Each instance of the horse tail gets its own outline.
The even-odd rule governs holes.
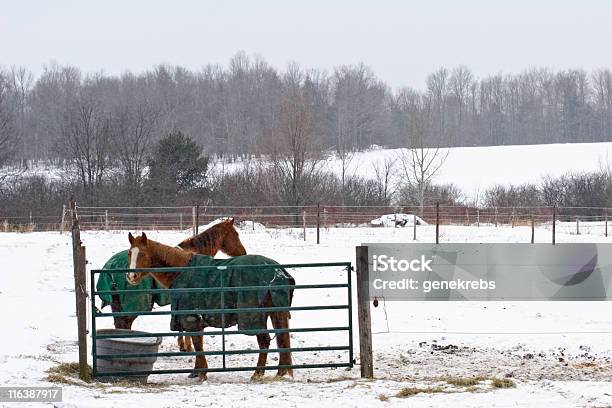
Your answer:
[[[289,304],[288,302],[289,307],[291,307],[293,298],[294,291],[295,287],[294,289],[293,287],[289,289]],[[283,267],[283,271],[289,278],[289,284],[291,285],[295,285],[295,280]],[[291,315],[290,311],[287,311],[287,315],[288,319],[291,319]]]

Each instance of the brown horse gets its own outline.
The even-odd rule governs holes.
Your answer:
[[[187,251],[197,254],[214,256],[220,251],[231,257],[245,255],[247,253],[243,245],[235,228],[233,218],[228,218],[223,221],[209,228],[195,236],[183,240],[178,246]],[[123,316],[121,317],[115,317],[115,328],[131,329],[132,324],[137,316]],[[180,351],[193,351],[192,340],[188,337],[179,336],[177,340]],[[111,305],[113,312],[120,312],[122,309],[119,301],[119,297],[116,294]]]
[[[129,254],[131,267],[140,268],[169,267],[186,267],[193,257],[193,253],[159,243],[148,239],[144,233],[139,237],[134,238],[129,232],[130,249]],[[180,272],[138,272],[127,274],[127,281],[132,284],[137,284],[149,273],[161,287],[170,288]],[[266,314],[266,322],[268,315],[271,319],[274,329],[289,329],[289,312],[271,312]],[[267,352],[260,352],[255,373],[253,375],[253,379],[263,377],[267,360]],[[277,333],[277,344],[279,348],[290,348],[290,337],[288,332]],[[256,334],[259,349],[269,349],[271,339],[268,333]],[[279,365],[292,365],[291,352],[280,352]],[[197,355],[194,368],[208,368],[205,355]],[[203,351],[203,337],[192,337],[196,351]],[[293,369],[279,367],[276,375],[281,376],[287,375],[293,376]],[[269,291],[263,302],[263,307],[274,307]],[[207,374],[201,371],[196,374],[201,380],[206,380]],[[195,372],[189,377],[195,377]]]

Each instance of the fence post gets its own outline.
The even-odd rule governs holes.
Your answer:
[[[608,237],[608,218],[607,213],[606,211],[605,220],[605,237]]]
[[[303,233],[304,241],[306,241],[306,210],[304,207],[302,214]]]
[[[369,299],[369,269],[368,246],[356,246],[356,264],[357,286],[358,318],[360,360],[361,378],[373,378],[373,359],[372,344],[371,321]]]
[[[109,210],[105,210],[105,231],[108,231],[109,229],[108,211]]]
[[[417,214],[413,214],[413,240],[416,241],[417,237],[416,238],[417,231],[416,224],[417,226],[416,215]]]
[[[479,210],[477,207],[477,227],[479,227],[480,221],[480,217]]]
[[[183,216],[182,212],[180,213],[179,214],[179,228],[181,232],[183,229]]]
[[[194,205],[192,208],[192,235],[195,236],[197,235],[196,228],[196,208]]]
[[[532,213],[531,215],[531,242],[533,245],[534,241],[534,217]]]
[[[515,208],[513,207],[512,206],[511,223],[511,228],[514,228],[515,224]]]
[[[579,218],[577,215],[576,220],[576,234],[579,235],[580,235],[579,224]]]
[[[467,206],[465,209],[466,213],[466,225],[470,226],[468,225],[470,225],[469,214]]]
[[[439,202],[436,202],[436,244],[439,244]]]
[[[72,224],[71,228],[72,232],[73,256],[73,266],[75,285],[75,292],[79,357],[79,377],[83,380],[88,380],[87,351],[87,342],[86,301],[87,294],[86,283],[86,256],[85,247],[81,245],[80,233],[78,216],[76,210],[76,204],[73,197],[71,197],[70,204],[72,215]]]
[[[555,245],[555,241],[556,239],[555,235],[556,223],[556,207],[553,207],[552,210],[552,244]]]
[[[60,233],[64,234],[63,233],[65,228],[65,220],[66,206],[64,203],[62,207],[62,212],[60,229]]]
[[[317,231],[316,229],[317,237],[317,244],[320,244],[320,205],[318,202],[317,207],[317,226],[316,224]]]
[[[199,231],[199,205],[196,205],[195,222],[195,234],[193,235],[198,235]]]

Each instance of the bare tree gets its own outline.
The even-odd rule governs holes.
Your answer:
[[[449,88],[449,79],[448,70],[445,68],[441,68],[428,76],[426,81],[427,87],[427,94],[430,100],[431,105],[432,125],[435,125],[435,134],[436,140],[434,141],[435,145],[447,144],[449,142],[446,138],[447,129],[446,118],[446,107]]]
[[[470,70],[464,66],[458,66],[452,71],[449,83],[450,90],[457,102],[458,113],[457,136],[461,134],[463,129],[464,113],[469,91],[472,85],[473,80],[473,76]]]
[[[16,127],[14,113],[8,97],[9,89],[7,78],[0,71],[0,167],[6,165],[14,156],[17,146]]]
[[[153,143],[153,136],[156,131],[156,126],[162,111],[145,101],[134,107],[129,104],[125,104],[117,108],[113,122],[115,135],[114,139],[115,149],[121,167],[125,182],[128,187],[137,187],[142,184],[144,171],[149,153],[150,153]]]
[[[314,126],[312,109],[304,94],[302,86],[303,82],[303,73],[297,65],[291,64],[284,79],[284,87],[282,99],[282,105],[274,142],[271,148],[271,159],[272,165],[279,177],[282,193],[287,203],[296,206],[304,204],[310,198],[305,195],[310,191],[308,183],[317,170],[321,158],[320,149],[316,135],[313,131]]]
[[[393,195],[392,187],[395,182],[394,172],[397,160],[395,157],[385,157],[383,161],[376,162],[372,164],[378,191],[378,199],[386,205],[389,205],[393,199]]]
[[[101,183],[106,175],[110,163],[111,141],[111,130],[110,117],[90,95],[82,95],[76,104],[67,114],[65,137],[62,147],[66,156],[70,158],[70,163],[68,167],[69,172],[75,175],[81,184],[88,199],[97,200],[97,188]]]
[[[449,149],[437,147],[425,147],[430,144],[426,142],[431,130],[429,108],[426,104],[421,103],[420,106],[416,106],[409,111],[410,141],[408,142],[409,148],[403,149],[399,154],[399,160],[404,181],[414,186],[418,196],[418,200],[422,214],[425,201],[425,194],[433,179],[445,162],[449,153]]]

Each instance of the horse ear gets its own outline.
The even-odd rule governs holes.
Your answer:
[[[228,223],[231,225],[234,225],[234,218],[232,217],[228,219]]]
[[[130,231],[128,234],[128,238],[131,245],[133,245],[134,241],[134,238],[132,234],[131,233]]]
[[[147,245],[148,241],[146,234],[143,231],[142,236],[142,243],[145,245]]]

